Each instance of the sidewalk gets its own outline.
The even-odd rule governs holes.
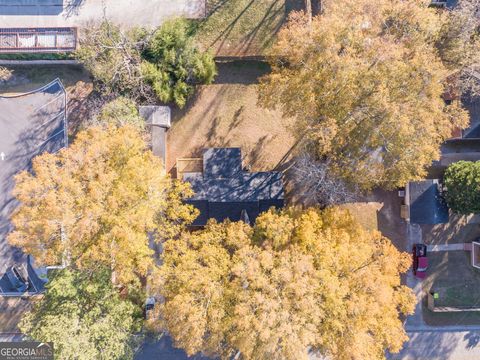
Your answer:
[[[456,244],[445,244],[431,245],[427,245],[427,252],[431,252],[448,251],[454,251],[465,250],[465,244],[463,243],[458,243]]]

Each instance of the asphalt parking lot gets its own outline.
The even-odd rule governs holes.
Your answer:
[[[19,249],[11,247],[7,242],[6,237],[11,228],[9,217],[17,205],[16,201],[12,196],[12,190],[14,186],[14,176],[21,171],[30,170],[32,158],[44,152],[55,152],[67,145],[65,112],[66,96],[65,90],[58,79],[34,92],[13,97],[0,97],[0,276],[2,276],[6,268],[11,265],[26,262],[25,256]]]

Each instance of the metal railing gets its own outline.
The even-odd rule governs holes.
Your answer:
[[[64,52],[75,51],[77,44],[77,28],[0,28],[0,53],[13,53],[26,52],[30,53],[51,52]]]

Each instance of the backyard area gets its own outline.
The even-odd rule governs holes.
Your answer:
[[[444,252],[431,252],[428,254],[429,264],[429,269],[427,273],[427,278],[423,280],[423,288],[426,293],[433,291],[438,292],[438,297],[435,301],[435,306],[460,307],[480,307],[480,271],[472,266],[470,260],[470,252],[464,251],[446,251]],[[462,312],[434,313],[429,310],[424,302],[423,307],[423,314],[425,322],[430,325],[441,325],[478,324],[480,321],[480,312]]]
[[[398,195],[397,191],[388,191],[377,189],[369,193],[364,195],[355,202],[348,203],[341,206],[349,210],[352,215],[357,219],[361,225],[368,230],[377,230],[381,232],[383,236],[389,238],[399,251],[406,251],[406,223],[400,216],[400,207],[402,199]]]
[[[265,55],[268,49],[274,40],[277,33],[287,18],[290,12],[296,10],[302,10],[304,2],[303,0],[207,0],[207,8],[210,14],[206,19],[200,22],[197,36],[197,40],[203,48],[211,51],[215,56],[254,56]]]
[[[265,109],[257,105],[257,88],[258,78],[270,70],[265,63],[253,62],[240,62],[218,63],[218,69],[219,73],[214,84],[200,87],[195,95],[183,110],[173,109],[172,114],[172,127],[168,133],[167,160],[167,171],[175,174],[175,163],[177,158],[200,157],[203,149],[209,147],[242,147],[244,166],[250,165],[252,171],[269,170],[273,169],[290,149],[294,143],[291,128],[294,124],[294,119],[284,119],[280,111]]]

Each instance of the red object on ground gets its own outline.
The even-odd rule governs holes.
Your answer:
[[[413,271],[416,276],[421,279],[425,278],[427,269],[428,268],[427,249],[426,245],[422,244],[415,244],[413,247]]]

